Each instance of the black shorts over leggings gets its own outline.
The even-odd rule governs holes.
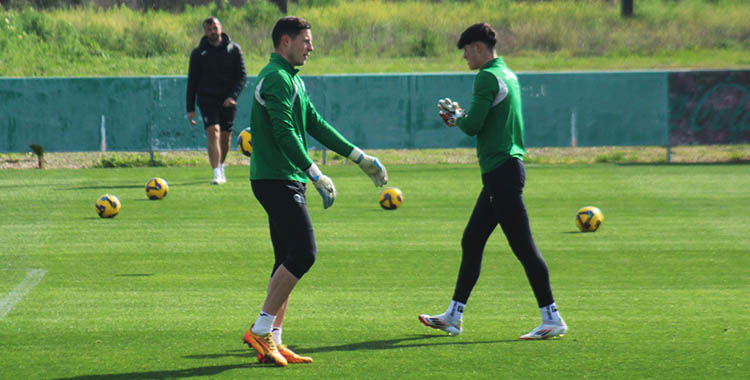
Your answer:
[[[224,107],[223,105],[224,99],[205,97],[198,96],[198,104],[204,124],[204,128],[218,124],[221,131],[232,132],[237,110],[237,106],[231,107]]]
[[[274,251],[275,260],[271,275],[282,265],[299,280],[311,267],[315,262],[317,251],[312,223],[307,209],[305,194],[306,185],[302,182],[282,180],[252,180],[251,185],[254,194],[268,214],[270,233]]]

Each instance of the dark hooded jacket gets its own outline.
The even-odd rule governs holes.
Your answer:
[[[198,47],[193,50],[190,57],[187,85],[187,95],[186,104],[187,112],[195,112],[196,97],[214,99],[221,104],[228,96],[237,100],[245,86],[246,80],[246,73],[243,55],[240,46],[232,41],[227,34],[222,33],[222,43],[218,46],[213,46],[204,35]]]

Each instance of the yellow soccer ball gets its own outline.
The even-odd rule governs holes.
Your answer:
[[[577,211],[575,219],[576,224],[579,230],[583,232],[595,232],[601,225],[604,220],[603,213],[597,208],[592,206],[584,207]]]
[[[169,188],[167,181],[161,178],[156,177],[150,179],[147,183],[145,187],[146,195],[151,200],[158,200],[162,199],[168,194]]]
[[[398,188],[390,187],[383,190],[379,197],[379,203],[382,208],[388,210],[394,210],[399,208],[403,204],[404,198],[402,192]]]
[[[96,202],[96,211],[98,215],[102,218],[113,218],[118,215],[121,207],[121,203],[117,197],[109,194],[105,194],[98,198]]]
[[[237,140],[237,147],[240,152],[247,157],[251,157],[253,148],[252,145],[252,136],[250,130],[250,126],[239,133]]]

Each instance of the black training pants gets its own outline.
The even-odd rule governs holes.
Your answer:
[[[483,186],[462,238],[462,259],[453,300],[466,303],[479,276],[484,248],[487,241],[499,223],[514,254],[522,264],[540,308],[554,302],[550,285],[548,268],[545,261],[534,242],[529,225],[529,220],[522,196],[526,173],[522,160],[515,158],[511,158],[492,171],[482,176]]]
[[[311,267],[316,259],[317,250],[312,223],[306,204],[305,191],[306,187],[304,183],[295,181],[277,180],[252,180],[251,184],[254,195],[264,208],[268,215],[271,239],[273,245],[275,260],[271,275],[282,265],[299,280]]]

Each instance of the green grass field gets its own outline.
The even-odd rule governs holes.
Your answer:
[[[746,301],[750,293],[750,178],[747,164],[693,165],[530,165],[525,196],[537,242],[547,260],[558,305],[571,330],[559,340],[527,342],[516,339],[539,323],[539,312],[525,277],[498,228],[488,244],[482,274],[465,312],[464,335],[452,338],[420,325],[417,314],[443,312],[450,300],[459,263],[461,234],[481,185],[477,165],[389,165],[390,184],[403,189],[406,204],[397,211],[383,211],[377,204],[378,189],[353,165],[322,167],[335,182],[340,194],[331,210],[323,210],[318,194],[311,190],[308,200],[319,247],[319,260],[294,291],[284,331],[284,341],[316,363],[278,368],[259,364],[241,340],[263,301],[272,260],[265,213],[251,194],[245,166],[228,167],[229,184],[219,187],[209,185],[209,168],[180,168],[0,170],[0,379],[168,379],[181,378],[420,379],[747,379],[750,345]],[[599,206],[606,217],[597,233],[577,233],[573,219],[576,209],[588,205]],[[116,194],[123,204],[119,217],[100,220],[93,209],[96,198],[104,193]],[[170,182],[170,194],[162,201],[147,201],[143,186],[154,175]]]

